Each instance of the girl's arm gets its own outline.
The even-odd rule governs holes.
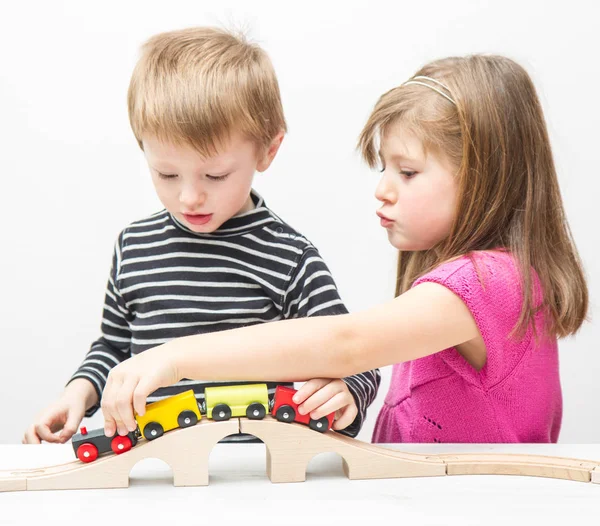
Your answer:
[[[108,435],[118,426],[120,432],[135,430],[134,409],[140,415],[144,415],[147,396],[159,387],[171,385],[183,378],[213,380],[259,380],[302,381],[314,378],[340,378],[375,368],[420,358],[477,338],[479,332],[471,313],[461,299],[444,286],[433,283],[423,283],[385,304],[357,313],[280,321],[231,330],[179,338],[130,358],[111,371],[104,393],[102,407],[105,418],[105,430]]]
[[[206,379],[304,381],[315,377],[340,378],[375,368],[420,358],[468,341],[478,336],[479,332],[471,313],[461,299],[444,286],[433,283],[423,283],[389,302],[364,311],[345,315],[288,320],[173,340],[161,346],[165,353],[172,354],[180,378],[202,378]]]

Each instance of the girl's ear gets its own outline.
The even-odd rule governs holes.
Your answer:
[[[285,135],[285,131],[281,130],[275,137],[271,142],[269,146],[262,156],[258,161],[257,166],[257,171],[263,172],[269,167],[276,155],[280,147]]]

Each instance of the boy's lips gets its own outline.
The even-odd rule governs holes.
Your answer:
[[[212,219],[213,214],[190,214],[182,213],[187,222],[194,225],[202,225],[207,223]]]

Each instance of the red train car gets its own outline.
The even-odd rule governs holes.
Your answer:
[[[335,411],[317,420],[310,419],[309,414],[301,415],[298,411],[298,405],[292,399],[293,395],[298,391],[295,389],[283,386],[277,386],[274,398],[274,404],[271,413],[279,422],[297,422],[307,425],[313,430],[324,433],[332,427],[335,415]]]

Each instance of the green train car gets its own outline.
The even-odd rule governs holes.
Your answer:
[[[269,411],[269,403],[268,390],[266,384],[251,384],[249,385],[239,385],[215,387],[207,387],[205,390],[205,396],[206,412],[207,418],[217,421],[224,421],[234,417],[246,417],[250,419],[259,420],[264,418]]]

